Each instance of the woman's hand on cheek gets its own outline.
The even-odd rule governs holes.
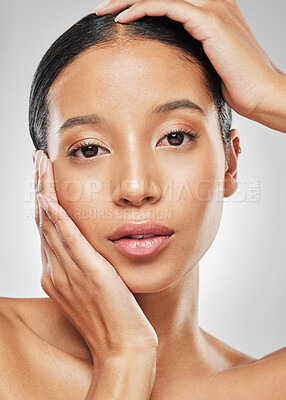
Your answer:
[[[98,16],[109,13],[116,13],[125,10],[115,18],[119,22],[130,22],[145,16],[165,16],[182,23],[186,31],[190,33],[194,38],[202,42],[205,53],[222,79],[222,92],[225,100],[236,112],[246,117],[259,121],[261,114],[266,113],[277,99],[277,92],[282,81],[285,87],[286,75],[275,66],[258,42],[243,16],[240,10],[236,0],[175,0],[171,1],[161,0],[111,0],[102,9],[99,5],[94,11]]]
[[[132,293],[117,273],[115,269],[103,256],[94,249],[58,202],[56,193],[50,190],[54,185],[53,170],[52,163],[42,151],[37,151],[35,162],[42,171],[46,161],[46,169],[41,178],[36,170],[35,175],[35,208],[36,221],[41,239],[41,250],[43,269],[41,280],[41,285],[44,290],[59,306],[67,317],[80,333],[86,342],[97,365],[112,357],[124,356],[135,351],[152,351],[158,347],[158,339],[154,330],[136,301]],[[39,203],[39,201],[48,209],[47,213]],[[41,201],[46,199],[47,205]]]

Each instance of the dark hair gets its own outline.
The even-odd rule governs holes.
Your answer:
[[[231,141],[229,133],[232,121],[232,114],[231,109],[223,99],[221,91],[221,79],[206,56],[201,42],[196,40],[186,31],[181,23],[164,16],[158,17],[145,16],[135,21],[124,24],[114,22],[115,14],[107,14],[100,17],[93,13],[82,18],[56,39],[44,55],[40,62],[34,75],[31,87],[29,102],[29,126],[30,134],[36,149],[42,149],[47,155],[47,130],[49,123],[48,93],[51,86],[62,71],[84,51],[94,45],[101,47],[117,44],[130,40],[141,40],[146,39],[155,40],[171,46],[191,62],[199,66],[202,73],[204,82],[217,109],[218,119],[226,157],[227,159]]]

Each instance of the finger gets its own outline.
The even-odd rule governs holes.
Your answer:
[[[35,176],[35,192],[36,196],[35,201],[35,206],[37,210],[38,225],[41,241],[42,272],[41,281],[41,285],[43,289],[48,295],[50,297],[60,304],[65,313],[68,311],[68,305],[65,300],[71,292],[71,286],[70,282],[71,274],[68,276],[64,265],[68,265],[71,267],[74,263],[65,249],[53,224],[45,212],[39,204],[37,196],[39,188],[42,190],[46,190],[54,186],[50,184],[53,179],[53,171],[51,171],[51,163],[47,164],[46,172],[40,177],[38,171],[42,162],[42,158],[46,157],[42,151],[37,153],[34,160],[36,169]],[[58,254],[54,251],[53,247],[58,248]],[[73,271],[77,271],[79,269],[74,265]],[[57,246],[51,246],[51,243],[57,243]],[[76,275],[73,279],[79,279]],[[56,193],[54,198],[57,198]],[[48,190],[50,193],[54,192]]]
[[[48,267],[48,259],[46,253],[44,249],[44,244],[42,238],[41,236],[41,238],[41,252],[42,266],[42,270],[41,283],[42,285],[42,281],[43,277],[45,277],[49,276],[49,281],[51,281],[51,278]],[[41,235],[40,233],[40,237]]]
[[[47,214],[54,225],[65,248],[72,259],[78,268],[84,271],[93,273],[101,271],[105,271],[117,274],[116,270],[114,268],[100,253],[95,250],[81,232],[77,226],[62,207],[59,204],[59,203],[47,195],[43,195],[45,200],[47,200],[46,208],[47,206],[48,208]],[[50,245],[55,246],[56,253],[58,252],[57,243],[53,243]]]
[[[50,288],[53,287],[52,277],[50,267],[49,261],[46,250],[45,249],[47,248],[48,244],[43,234],[41,233],[40,232],[41,242],[41,252],[42,264],[42,268],[41,285],[44,281],[44,285],[42,285],[43,288],[46,292],[48,294],[46,290],[47,288],[50,293]]]
[[[50,271],[47,271],[50,275],[55,287],[60,291],[60,288],[65,289],[65,285],[67,287],[71,284],[69,276],[72,277],[71,271],[76,270],[77,268],[61,241],[57,232],[57,231],[44,210],[40,207],[40,222],[39,227],[42,244],[44,243],[44,249],[49,259],[53,261],[50,265]]]
[[[66,296],[70,291],[71,286],[68,278],[57,257],[52,248],[51,248],[47,239],[43,233],[41,233],[41,243],[42,265],[43,263],[41,282],[50,293],[50,294],[59,296]],[[56,291],[55,294],[52,293]]]
[[[107,3],[109,4],[104,5],[105,2],[101,2],[92,12],[98,15],[101,15],[109,13],[116,13],[121,10],[129,7],[135,3],[136,2],[140,1],[141,0],[137,0],[129,1],[131,0],[120,1],[116,1],[112,0]]]
[[[102,1],[98,6],[92,11],[98,15],[101,15],[109,13],[116,13],[122,10],[124,10],[130,7],[134,4],[139,2],[143,0],[127,0],[123,1],[119,0],[111,0],[108,4],[104,5]],[[209,4],[214,2],[214,0],[187,0],[185,1],[199,7],[203,7]],[[227,2],[231,2],[235,0],[226,0]]]
[[[115,0],[117,1],[112,1],[102,8],[99,5],[94,11],[98,15],[105,13],[115,13],[123,9],[124,11],[117,15],[115,20],[121,22],[133,21],[147,15],[154,16],[166,16],[170,18],[181,22],[186,23],[189,17],[191,11],[195,12],[195,9],[201,6],[200,1],[192,1],[192,3],[182,0],[175,0],[171,2],[163,0],[131,0],[121,1]]]
[[[53,167],[52,163],[46,154],[43,154],[43,155],[40,160],[39,165],[39,175],[42,173],[41,177],[39,176],[38,189],[38,193],[42,192],[48,195],[54,199],[54,200],[58,201],[58,200],[55,188],[55,183],[54,176]]]
[[[34,161],[35,166],[34,181],[34,197],[35,215],[35,220],[37,227],[39,224],[39,209],[37,197],[36,198],[38,191],[38,181],[39,177],[38,168],[40,161],[41,158],[43,154],[43,152],[42,150],[38,150],[36,153]]]
[[[43,219],[43,217],[40,212],[42,212],[41,207],[39,207],[39,203],[37,197],[38,189],[39,173],[39,169],[40,161],[44,153],[41,149],[33,153],[33,160],[35,168],[34,179],[34,198],[35,216],[35,220],[39,233],[41,241],[41,248],[42,268],[41,285],[45,292],[51,297],[52,295],[52,287],[54,286],[52,280],[50,267],[49,269],[48,264],[48,260],[44,246],[47,242],[41,230],[40,224]]]
[[[67,269],[69,269],[69,273],[71,276],[71,271],[76,270],[77,268],[64,246],[53,223],[48,216],[44,208],[40,206],[38,211],[39,215],[39,228],[42,239],[44,234],[45,241],[48,245],[46,251],[50,254],[52,253],[57,258],[57,262],[51,264],[53,281],[70,282]],[[54,193],[54,201],[57,201],[57,197],[55,191],[53,192],[54,188],[52,170],[52,164],[46,155],[43,155],[39,163],[39,169],[40,175],[38,179],[38,186],[37,203],[39,200],[39,194]],[[47,165],[44,173],[43,171],[43,165]],[[51,256],[50,258],[56,259]]]
[[[48,157],[44,156],[43,157],[40,162],[39,167],[41,175],[38,181],[38,188],[39,194],[43,195],[47,202],[53,201],[58,207],[58,212],[57,219],[61,221],[61,214],[66,216],[66,220],[71,222],[69,230],[59,232],[58,226],[45,210],[41,206],[39,212],[39,225],[41,233],[43,233],[47,242],[59,261],[52,265],[54,278],[60,281],[68,280],[70,284],[78,279],[78,272],[81,268],[81,264],[78,266],[78,260],[82,261],[81,253],[87,250],[78,246],[79,253],[73,252],[74,256],[73,258],[68,250],[74,248],[74,244],[71,244],[70,234],[70,230],[74,229],[79,235],[84,243],[92,249],[89,254],[94,256],[94,249],[83,236],[62,207],[59,205],[55,191],[54,192],[54,198],[50,197],[51,190],[54,186],[54,181],[52,168],[52,164]],[[43,160],[46,164],[45,172],[43,174]],[[75,243],[79,240],[77,235],[75,238]],[[47,204],[45,208],[49,209],[49,204]],[[102,261],[105,260],[102,256]],[[76,254],[76,260],[74,259]]]
[[[182,0],[175,0],[171,2],[163,0],[142,0],[134,3],[128,9],[117,15],[114,21],[121,22],[130,22],[146,16],[166,16],[176,21],[181,22],[186,30],[197,40],[203,41],[209,38],[208,30],[202,29],[206,24],[210,27],[214,20],[214,15],[211,11]]]
[[[49,246],[44,236],[45,235],[41,235],[41,249],[42,263],[43,267],[41,279],[41,286],[47,295],[51,298],[58,304],[60,304],[63,310],[68,309],[66,300],[67,292],[65,288],[64,292],[64,296],[62,292],[58,290],[59,285],[61,285],[61,281],[57,280],[55,282],[52,272],[53,268],[52,267],[57,261],[55,256],[52,251],[49,251]]]

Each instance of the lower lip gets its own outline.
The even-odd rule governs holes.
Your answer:
[[[169,240],[174,234],[166,236],[158,236],[142,239],[123,238],[112,242],[124,253],[131,256],[136,256],[140,257],[145,256],[152,255],[167,245]]]

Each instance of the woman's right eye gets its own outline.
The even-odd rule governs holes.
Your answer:
[[[76,158],[81,158],[85,159],[97,157],[99,155],[104,154],[106,153],[105,149],[93,143],[87,142],[82,142],[84,143],[80,143],[72,149],[67,152],[67,156],[71,158],[71,159]],[[99,150],[103,151],[101,154]],[[82,155],[83,157],[79,156]]]

